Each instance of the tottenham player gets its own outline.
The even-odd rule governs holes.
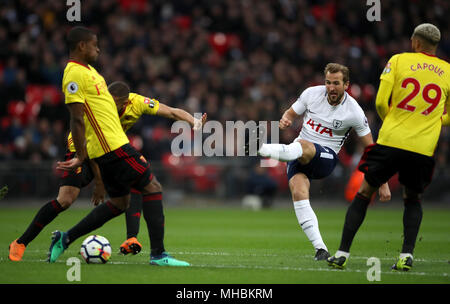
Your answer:
[[[414,248],[422,218],[421,198],[425,188],[431,181],[434,167],[433,155],[439,138],[442,124],[448,124],[448,115],[441,116],[446,108],[450,114],[450,65],[445,61],[436,57],[437,46],[441,38],[440,30],[432,24],[425,23],[416,27],[411,38],[412,51],[394,55],[388,62],[380,77],[380,84],[376,99],[376,109],[383,122],[376,144],[365,150],[359,170],[364,173],[364,179],[358,192],[347,211],[340,246],[336,254],[328,259],[329,265],[336,268],[344,268],[349,257],[351,244],[360,226],[364,220],[370,198],[378,186],[385,182],[397,172],[403,188],[404,211],[403,216],[403,245],[397,262],[392,266],[392,270],[407,271],[412,268]]]
[[[303,125],[299,136],[290,145],[280,144],[263,144],[257,153],[262,156],[287,162],[287,174],[295,211],[299,223],[308,238],[316,250],[315,260],[324,260],[329,257],[328,250],[320,234],[317,217],[310,205],[309,196],[310,180],[324,178],[331,174],[338,161],[338,153],[352,129],[354,129],[365,147],[371,145],[373,141],[368,122],[362,110],[355,99],[345,92],[349,85],[349,71],[347,67],[336,63],[330,63],[324,68],[325,84],[308,88],[303,92],[297,100],[283,115],[279,123],[280,129],[285,129],[291,126],[293,121],[303,115]],[[387,183],[380,187],[380,200],[386,201],[390,199],[390,191]]]

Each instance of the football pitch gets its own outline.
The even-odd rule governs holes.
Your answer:
[[[0,207],[1,234],[0,239],[0,284],[41,284],[65,284],[70,283],[93,284],[248,284],[360,284],[374,283],[391,284],[450,284],[450,209],[424,205],[424,215],[416,246],[413,270],[403,273],[393,272],[389,269],[398,256],[402,240],[402,210],[399,203],[393,202],[386,204],[378,204],[369,208],[365,221],[354,241],[350,258],[344,271],[332,269],[323,261],[313,261],[314,250],[298,224],[293,210],[287,207],[256,212],[235,207],[194,208],[168,207],[165,211],[166,222],[165,239],[166,250],[176,258],[190,262],[192,267],[183,268],[149,266],[149,242],[145,220],[141,218],[141,227],[138,238],[144,247],[140,254],[124,256],[118,254],[118,248],[125,239],[125,216],[119,216],[91,234],[104,235],[111,243],[113,253],[109,263],[102,265],[85,264],[78,252],[84,237],[74,242],[55,264],[45,262],[52,230],[67,230],[92,209],[75,207],[61,214],[28,246],[22,262],[14,263],[8,260],[8,245],[24,231],[39,207]],[[313,206],[318,217],[322,235],[332,255],[338,247],[347,205],[342,203],[335,206]],[[65,264],[71,256],[81,260],[80,281],[69,281],[67,274],[72,265]],[[367,262],[370,257],[379,258],[380,266],[379,281],[368,281],[368,272],[374,274],[373,264]]]

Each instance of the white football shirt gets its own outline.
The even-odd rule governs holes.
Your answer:
[[[367,119],[363,111],[355,99],[345,92],[342,102],[335,106],[329,104],[327,98],[327,93],[325,85],[320,85],[307,88],[293,104],[292,109],[299,115],[304,114],[303,121],[303,125],[299,135],[295,140],[302,139],[328,147],[338,154],[347,137],[353,128],[356,132],[359,137],[367,135],[370,131]]]

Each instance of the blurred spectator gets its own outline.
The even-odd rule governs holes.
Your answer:
[[[273,205],[273,201],[278,188],[277,183],[269,176],[267,172],[267,168],[263,167],[258,164],[252,169],[247,182],[247,193],[253,195],[259,196],[262,202],[262,208],[269,208]]]

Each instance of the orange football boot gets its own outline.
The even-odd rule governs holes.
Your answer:
[[[17,243],[17,240],[14,240],[9,246],[9,254],[8,258],[12,261],[21,261],[26,247],[24,244],[21,244]]]
[[[142,246],[135,237],[134,237],[127,239],[120,247],[120,253],[124,254],[125,255],[131,253],[134,255],[140,252],[142,248]]]

